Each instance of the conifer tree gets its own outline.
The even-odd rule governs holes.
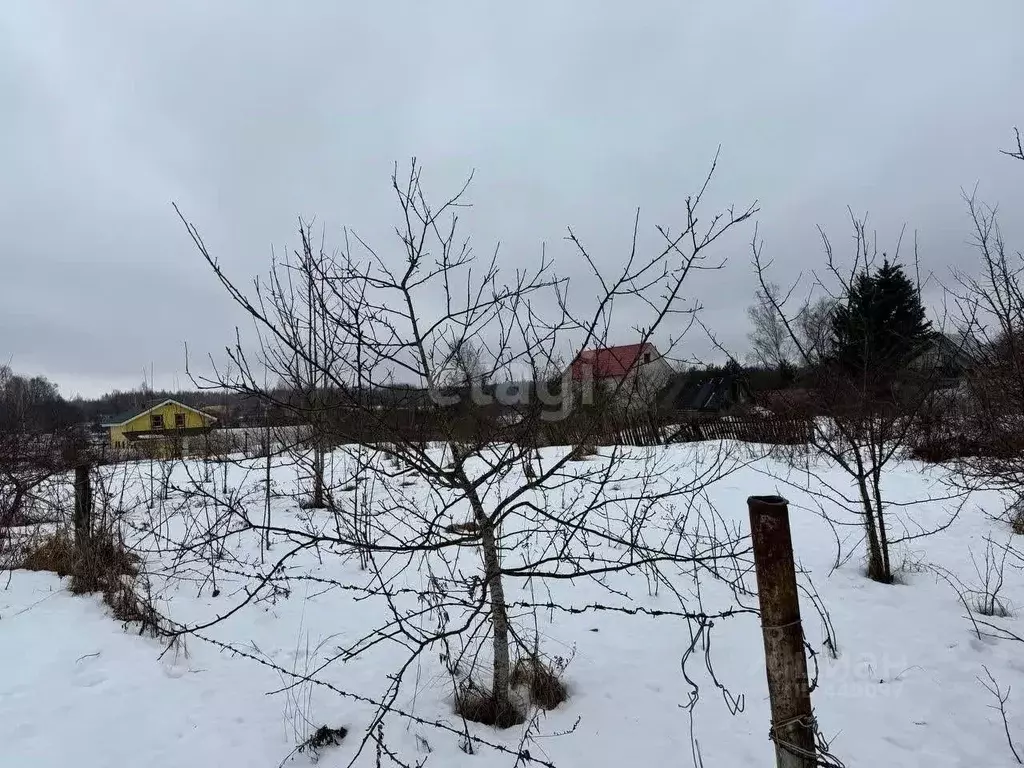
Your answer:
[[[882,380],[889,379],[920,353],[934,335],[934,330],[927,318],[917,290],[900,265],[886,259],[874,273],[864,269],[854,281],[845,302],[836,308],[831,324],[832,340],[836,363],[848,374]]]

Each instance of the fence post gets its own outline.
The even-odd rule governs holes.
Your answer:
[[[747,499],[749,513],[764,645],[772,722],[771,737],[775,744],[777,768],[812,768],[816,765],[814,725],[810,696],[788,512],[788,501],[778,496],[752,496]]]
[[[90,463],[78,463],[75,468],[74,495],[74,525],[75,543],[79,551],[83,551],[91,535],[92,500],[90,470]]]

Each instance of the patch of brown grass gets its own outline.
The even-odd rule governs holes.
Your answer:
[[[1010,524],[1014,533],[1018,535],[1024,535],[1024,505],[1018,504],[1011,510],[1010,519]]]
[[[532,704],[544,710],[552,710],[569,699],[568,689],[561,679],[565,667],[561,665],[551,666],[536,656],[522,657],[516,662],[511,675],[511,686],[525,689]]]
[[[61,577],[71,576],[71,591],[76,594],[103,591],[106,585],[124,576],[135,577],[139,574],[140,558],[128,550],[121,538],[110,535],[94,535],[80,551],[71,533],[66,528],[61,528],[51,535],[28,545],[19,567],[26,570],[54,572]]]
[[[71,577],[71,591],[76,594],[95,592],[106,592],[127,577],[133,581],[139,573],[140,558],[128,550],[121,538],[108,534],[106,535],[93,535],[83,550],[77,557]]]
[[[471,680],[465,680],[459,685],[455,699],[455,712],[469,721],[504,729],[526,722],[525,716],[513,706],[501,708],[491,691],[478,685]]]
[[[74,573],[77,560],[73,538],[66,529],[58,529],[56,533],[34,542],[30,542],[26,547],[23,558],[16,566],[25,570],[52,572],[63,578]]]
[[[570,461],[584,461],[597,456],[597,447],[591,444],[583,444],[575,446],[571,451],[570,456]]]
[[[161,620],[148,595],[139,595],[141,559],[128,549],[120,537],[109,531],[93,535],[80,551],[71,532],[64,527],[50,535],[29,545],[18,567],[26,570],[52,572],[62,578],[70,576],[69,591],[76,595],[101,593],[113,616],[122,622],[138,624],[140,633],[160,634]]]

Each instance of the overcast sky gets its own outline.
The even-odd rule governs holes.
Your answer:
[[[330,234],[344,224],[381,243],[395,217],[387,186],[393,162],[417,155],[430,188],[442,191],[476,168],[470,228],[479,251],[500,240],[506,260],[536,258],[544,241],[558,263],[569,224],[611,265],[625,252],[635,208],[641,208],[641,227],[678,223],[682,200],[698,186],[719,143],[723,152],[711,203],[760,201],[759,228],[782,281],[820,263],[817,224],[846,245],[846,206],[868,213],[882,243],[893,243],[903,223],[919,231],[923,267],[940,274],[971,257],[961,188],[973,188],[1003,207],[1009,233],[1024,207],[1024,167],[998,155],[1024,120],[1024,4],[1019,0],[806,2],[392,2],[277,2],[181,0],[172,3],[9,1],[0,12],[0,354],[21,372],[51,376],[65,395],[134,387],[152,363],[158,385],[185,384],[183,343],[203,354],[230,342],[237,318],[202,264],[170,204],[178,202],[230,273],[242,279],[266,270],[272,249],[293,243],[297,216],[317,217]],[[749,264],[749,228],[721,244],[730,267],[694,288],[723,343],[742,352],[754,281]],[[707,352],[707,343],[694,336],[693,355]]]

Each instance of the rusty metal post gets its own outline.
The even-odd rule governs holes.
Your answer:
[[[813,768],[816,764],[814,727],[794,561],[789,522],[787,499],[776,496],[753,496],[747,499],[749,513],[764,644],[772,723],[771,733],[776,749],[777,768]]]

